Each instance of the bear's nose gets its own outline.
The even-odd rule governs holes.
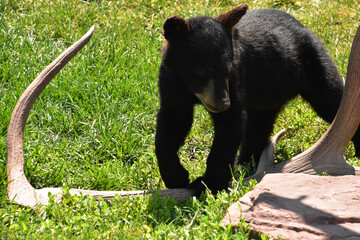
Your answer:
[[[229,99],[227,98],[225,98],[223,99],[216,104],[216,109],[218,112],[222,112],[226,110],[230,107],[231,104]]]

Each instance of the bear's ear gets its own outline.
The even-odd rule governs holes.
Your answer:
[[[241,5],[233,9],[228,12],[222,14],[215,18],[219,21],[224,25],[227,31],[231,34],[235,25],[242,17],[246,12],[248,8],[248,5],[244,4]]]
[[[189,32],[190,28],[188,23],[182,18],[177,16],[174,16],[167,18],[163,26],[164,32],[164,38],[170,42],[179,38],[180,37],[184,36]]]

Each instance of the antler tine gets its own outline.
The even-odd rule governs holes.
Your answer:
[[[343,154],[345,148],[355,133],[359,125],[360,119],[360,25],[356,33],[352,46],[349,60],[347,76],[345,86],[345,91],[337,114],[334,120],[328,129],[323,135],[312,147],[300,154],[284,162],[267,168],[265,171],[269,173],[296,173],[319,174],[325,172],[331,175],[360,175],[360,168],[354,167],[346,163]],[[259,165],[274,161],[274,156],[270,156],[262,159]],[[257,178],[258,176],[253,175],[247,179]],[[269,144],[264,150],[268,152]]]
[[[259,182],[270,168],[273,166],[274,162],[274,157],[276,145],[281,136],[285,133],[286,129],[283,129],[280,131],[272,137],[270,141],[266,146],[263,151],[261,155],[259,163],[255,174],[251,176],[244,179],[243,181],[246,182],[252,179],[256,179]]]
[[[38,76],[24,92],[18,101],[12,114],[8,129],[7,140],[7,152],[8,160],[7,164],[8,186],[8,193],[9,199],[16,203],[23,205],[34,207],[37,203],[41,203],[47,199],[47,194],[44,196],[39,195],[27,180],[24,174],[23,140],[25,125],[30,111],[35,101],[39,95],[51,80],[66,64],[90,39],[94,31],[94,26],[92,26],[90,30],[78,41],[66,50],[41,72]],[[52,192],[61,191],[57,189]]]

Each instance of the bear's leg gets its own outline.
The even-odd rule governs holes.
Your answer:
[[[167,188],[179,188],[186,187],[189,182],[189,176],[188,172],[181,164],[177,153],[180,147],[183,143],[191,127],[193,118],[193,109],[191,105],[188,110],[174,109],[169,109],[161,108],[158,114],[156,130],[155,145],[159,168],[161,176]]]
[[[273,128],[277,115],[281,108],[269,111],[262,111],[250,109],[247,110],[247,115],[248,115],[245,127],[244,137],[241,145],[241,149],[239,158],[238,163],[243,165],[249,163],[253,157],[257,165],[260,158],[261,154],[267,143],[272,132]]]
[[[215,131],[214,138],[210,153],[208,157],[206,171],[203,177],[200,177],[191,183],[188,188],[196,189],[199,193],[205,190],[204,184],[215,194],[219,191],[228,188],[229,182],[231,179],[231,173],[241,141],[244,119],[245,115],[241,110],[237,111],[235,105],[226,111],[221,113],[212,114]]]
[[[315,74],[311,75],[310,79],[304,84],[300,94],[307,101],[308,101],[313,108],[318,114],[322,118],[329,123],[331,123],[335,117],[341,101],[344,89],[344,85],[342,81],[335,70],[329,74],[323,74],[321,70],[319,74]],[[360,129],[358,129],[352,139],[355,149],[355,156],[360,158]],[[325,69],[321,66],[318,66],[318,69]],[[311,73],[317,73],[314,69]]]
[[[343,88],[343,84],[333,84],[331,88],[315,84],[310,88],[310,89],[306,90],[301,94],[304,99],[310,103],[313,108],[319,115],[322,118],[329,123],[332,122],[336,114],[341,101]],[[360,158],[360,129],[358,129],[352,139],[355,147],[355,156]]]

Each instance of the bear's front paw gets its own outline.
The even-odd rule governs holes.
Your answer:
[[[204,177],[198,177],[198,178],[189,184],[186,188],[189,189],[196,190],[195,193],[195,195],[197,198],[200,197],[201,193],[205,191],[206,187],[206,185]]]
[[[223,190],[227,190],[228,184],[228,182],[222,181],[210,181],[212,180],[208,178],[203,176],[204,177],[199,177],[188,185],[186,188],[191,189],[195,189],[196,191],[196,197],[199,197],[201,193],[205,191],[206,188],[208,188],[211,192],[214,195]]]

